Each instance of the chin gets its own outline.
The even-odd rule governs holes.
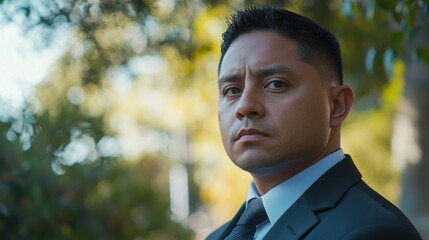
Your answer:
[[[260,159],[256,160],[251,159],[253,160],[246,160],[242,161],[234,162],[238,167],[252,174],[264,175],[272,173],[278,171],[278,164],[266,163],[260,161]]]
[[[301,159],[289,160],[287,161],[278,159],[278,161],[274,161],[262,160],[264,158],[252,158],[250,159],[242,159],[238,161],[234,162],[237,166],[246,171],[252,174],[261,175],[268,175],[275,174],[281,172],[293,172],[307,165]]]

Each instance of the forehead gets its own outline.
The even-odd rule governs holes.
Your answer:
[[[265,31],[258,31],[256,32],[246,33],[234,40],[225,54],[219,70],[219,77],[226,73],[240,71],[249,67],[250,69],[263,67],[267,65],[277,64],[278,65],[290,65],[297,61],[302,62],[299,57],[298,50],[298,45],[296,41],[278,33]]]

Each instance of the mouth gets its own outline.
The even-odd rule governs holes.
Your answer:
[[[238,141],[254,141],[259,140],[263,138],[265,138],[269,136],[268,134],[258,129],[252,128],[244,128],[246,129],[241,129],[237,134],[235,140]]]

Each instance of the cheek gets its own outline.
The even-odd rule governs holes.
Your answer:
[[[321,134],[324,134],[329,127],[329,106],[326,106],[325,99],[318,97],[313,98],[305,98],[297,99],[293,102],[289,102],[286,107],[277,112],[281,117],[277,118],[281,121],[277,123],[280,129],[288,132],[285,136],[300,138],[317,137],[321,137]]]
[[[301,128],[304,134],[308,141],[313,141],[322,143],[327,139],[329,132],[329,107],[324,99],[320,98],[314,98],[313,100],[307,103],[305,107],[303,107],[302,113],[300,116]]]
[[[221,136],[223,141],[224,145],[227,144],[228,139],[230,130],[232,124],[231,120],[227,117],[228,115],[224,108],[219,108],[218,111],[218,121],[220,129]]]

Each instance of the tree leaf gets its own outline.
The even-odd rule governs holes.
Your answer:
[[[377,50],[376,47],[372,46],[374,47],[369,48],[366,55],[365,60],[365,68],[368,73],[373,73],[376,54]]]
[[[429,64],[429,50],[425,48],[417,48],[415,51],[414,56],[416,61],[419,62],[423,62],[427,64]]]
[[[393,49],[391,47],[384,52],[383,59],[383,63],[386,74],[389,79],[391,78],[393,70],[393,65],[395,57],[395,53]]]
[[[350,0],[344,0],[342,6],[342,13],[347,17],[350,19],[354,17],[353,16],[352,1]]]

